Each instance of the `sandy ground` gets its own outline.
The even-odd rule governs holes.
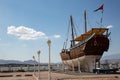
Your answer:
[[[78,73],[80,74],[73,73],[75,74],[71,73],[64,73],[52,72],[51,75],[51,80],[120,80],[120,74],[100,74],[86,73]],[[12,73],[0,73],[0,80],[38,80],[38,74],[36,71],[35,76],[33,72],[14,72]],[[40,74],[40,80],[48,80],[48,72],[46,71],[42,72]]]

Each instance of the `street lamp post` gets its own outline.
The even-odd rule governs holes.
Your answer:
[[[40,50],[36,53],[38,53],[38,80],[40,80]]]
[[[35,74],[35,56],[33,56],[34,64],[34,76]]]
[[[48,74],[48,80],[51,80],[51,72],[50,59],[50,49],[51,41],[49,39],[47,42],[49,50],[49,58],[48,69],[49,69]]]

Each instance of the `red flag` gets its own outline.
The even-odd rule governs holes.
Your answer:
[[[95,12],[99,10],[103,10],[104,6],[104,4],[103,4],[97,9],[93,11]]]

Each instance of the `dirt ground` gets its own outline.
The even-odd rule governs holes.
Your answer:
[[[76,73],[78,74],[74,73],[66,73],[52,72],[51,75],[51,80],[120,80],[120,74],[100,74],[86,73],[78,73],[80,74]],[[37,73],[29,72],[14,72],[10,73],[0,73],[0,80],[38,80],[38,73],[36,72]],[[48,80],[48,72],[47,71],[44,71],[40,72],[40,80]]]

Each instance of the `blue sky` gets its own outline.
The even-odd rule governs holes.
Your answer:
[[[51,39],[52,43],[51,44],[51,61],[54,62],[59,62],[61,61],[59,53],[63,47],[63,44],[66,39],[66,35],[69,23],[69,16],[71,15],[73,16],[74,24],[78,26],[80,30],[78,34],[84,33],[83,29],[84,25],[83,14],[84,9],[88,10],[87,11],[88,30],[93,27],[98,27],[100,26],[96,23],[98,22],[99,24],[101,13],[101,11],[95,12],[92,11],[96,9],[101,5],[104,4],[104,8],[103,23],[104,26],[108,26],[111,25],[112,27],[109,31],[111,32],[110,39],[110,46],[109,51],[104,54],[105,55],[120,53],[120,42],[119,44],[120,38],[119,34],[120,28],[120,16],[119,18],[120,10],[119,11],[120,4],[119,6],[120,1],[118,0],[0,0],[0,59],[15,60],[20,60],[22,61],[32,59],[33,54],[37,60],[37,52],[40,48],[41,52],[40,57],[41,62],[48,62],[48,50],[47,39]]]

